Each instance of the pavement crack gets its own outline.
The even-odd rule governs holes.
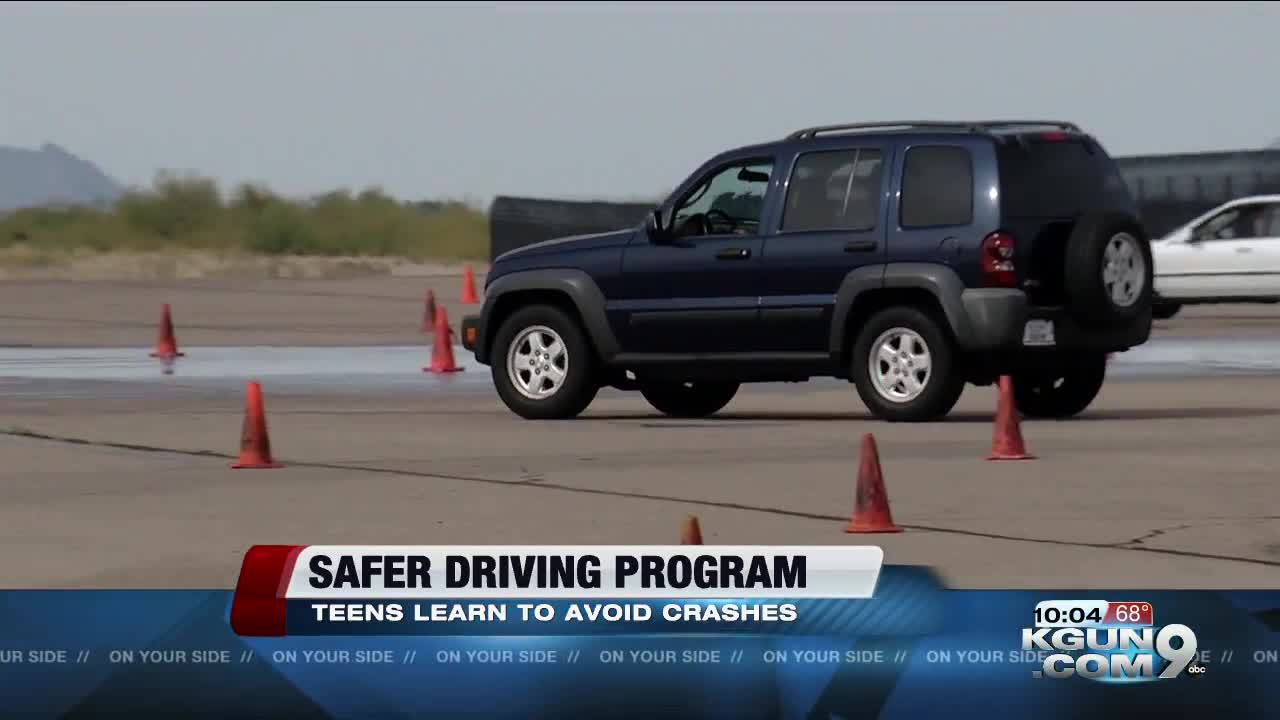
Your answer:
[[[1168,534],[1180,531],[1192,529],[1219,526],[1225,523],[1245,521],[1268,521],[1280,519],[1280,516],[1244,516],[1246,517],[1208,518],[1203,521],[1153,529],[1145,534],[1126,541],[1115,543],[1115,547],[1145,546],[1146,541]]]
[[[777,516],[846,523],[849,517],[751,505],[743,503],[707,500],[629,491],[579,487],[544,481],[531,482],[527,479],[512,481],[486,477],[456,475],[352,464],[293,461],[276,457],[284,466],[352,471],[408,477],[445,480],[509,487],[519,487],[569,493],[677,503],[706,507],[764,513]],[[1142,543],[1160,535],[1197,525],[1179,526],[1153,530],[1132,540],[1109,543],[1061,540],[992,533],[937,526],[897,523],[904,529],[951,535],[1047,545],[1147,553],[1276,567],[1280,567],[1280,560],[1273,560],[1153,547]],[[142,452],[225,459],[236,459],[236,455],[205,450],[179,449],[54,435],[25,429],[0,430],[1,435],[83,446],[119,449]],[[1277,515],[1235,519],[1267,520],[1280,519]]]
[[[7,429],[0,432],[8,436],[56,442],[73,445],[119,449],[141,452],[173,454],[201,457],[211,457],[233,459],[238,456],[204,450],[187,450],[128,443],[101,441],[65,436],[57,436],[25,429]]]
[[[1219,524],[1221,523],[1190,523],[1164,528],[1160,528],[1154,529],[1143,535],[1130,540],[1117,543],[1117,546],[1142,545],[1148,540],[1170,533],[1202,526],[1206,527]]]
[[[1273,567],[1280,567],[1280,561],[1267,560],[1242,556],[1225,555],[1154,547],[1140,544],[1135,545],[1128,541],[1109,543],[1094,543],[1079,541],[1067,541],[1045,538],[1026,537],[931,526],[908,525],[899,523],[904,528],[966,536],[1069,547],[1076,547],[1141,552],[1165,555],[1236,562]]]
[[[525,466],[520,466],[521,480],[514,484],[523,485],[541,482],[545,480],[544,474],[536,472],[530,472]]]

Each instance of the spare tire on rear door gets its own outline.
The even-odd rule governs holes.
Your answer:
[[[1064,284],[1073,313],[1081,323],[1094,326],[1132,322],[1151,310],[1153,294],[1153,263],[1148,237],[1140,221],[1128,214],[1116,212],[1099,212],[1085,215],[1077,222],[1068,239],[1064,260]]]

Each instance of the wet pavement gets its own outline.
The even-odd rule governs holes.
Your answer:
[[[250,380],[260,381],[279,391],[337,394],[428,388],[443,392],[483,388],[489,380],[488,368],[480,366],[460,348],[455,349],[456,364],[463,371],[437,374],[424,371],[431,362],[431,349],[418,346],[324,347],[183,347],[184,356],[168,361],[150,357],[148,348],[0,348],[0,393],[55,392],[62,396],[99,387],[103,383],[115,384],[122,391],[139,386],[216,390],[238,386]]]
[[[338,394],[400,390],[439,392],[488,391],[491,386],[489,368],[477,364],[469,353],[458,346],[453,353],[461,372],[442,374],[423,372],[432,359],[429,346],[303,347],[243,346],[208,347],[182,347],[185,356],[169,362],[150,357],[148,348],[0,348],[0,392],[8,394],[46,393],[75,394],[80,387],[86,393],[101,383],[174,387],[193,389],[228,389],[253,379],[270,384],[275,391]],[[1201,338],[1160,338],[1112,358],[1110,380],[1133,380],[1280,373],[1280,341],[1256,337],[1209,337]]]

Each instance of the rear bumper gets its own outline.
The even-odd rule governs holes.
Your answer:
[[[1152,320],[1150,309],[1135,321],[1119,325],[1099,326],[1086,326],[1061,307],[1030,306],[1024,292],[1014,289],[970,289],[963,292],[961,302],[964,318],[957,324],[957,335],[962,347],[968,351],[1028,352],[1086,351],[1103,352],[1119,352],[1144,343],[1149,339]],[[1023,336],[1032,320],[1049,322],[1037,324],[1040,330],[1051,327],[1052,343],[1036,344]]]

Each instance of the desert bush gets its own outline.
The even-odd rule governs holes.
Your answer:
[[[224,199],[215,181],[207,178],[160,173],[149,188],[128,191],[110,210],[60,207],[24,209],[0,218],[0,248],[20,245],[39,250],[239,250],[269,255],[396,256],[418,259],[485,259],[489,254],[487,215],[463,203],[448,201],[401,202],[375,187],[359,191],[338,190],[302,200],[284,198],[257,184],[241,184]]]

